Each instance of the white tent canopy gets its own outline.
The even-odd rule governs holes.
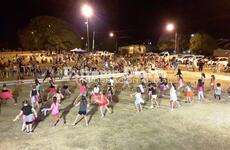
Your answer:
[[[73,52],[86,53],[87,51],[80,48],[76,48],[69,51]]]

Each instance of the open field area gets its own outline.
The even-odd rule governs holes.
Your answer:
[[[88,115],[90,119],[89,125],[87,128],[83,119],[75,126],[70,125],[74,120],[79,108],[74,107],[70,104],[78,94],[78,89],[74,83],[70,84],[71,89],[74,93],[71,97],[64,100],[61,107],[63,115],[67,123],[64,126],[60,121],[55,128],[51,127],[51,116],[43,117],[40,115],[38,124],[35,129],[33,134],[27,135],[21,131],[21,120],[13,123],[12,119],[18,114],[21,107],[21,101],[26,98],[29,94],[30,85],[22,85],[18,100],[19,104],[15,106],[10,102],[2,107],[0,118],[0,149],[8,150],[41,149],[55,150],[59,149],[90,150],[102,150],[106,149],[113,150],[132,150],[173,149],[182,149],[191,150],[195,149],[210,150],[229,149],[230,133],[228,132],[230,128],[230,101],[225,92],[221,101],[216,101],[208,91],[205,95],[207,101],[202,103],[197,101],[196,95],[192,103],[184,103],[185,98],[180,93],[179,100],[181,101],[182,107],[172,112],[169,109],[169,100],[168,95],[161,99],[161,108],[149,109],[150,103],[149,101],[145,104],[143,113],[137,113],[134,106],[134,100],[129,96],[135,91],[131,89],[119,90],[116,94],[115,103],[111,104],[113,108],[114,114],[106,114],[106,118],[101,118],[99,111],[96,105],[90,106]],[[185,73],[184,77],[186,81],[198,78]],[[171,81],[176,80],[172,73],[168,73]],[[229,80],[225,86],[229,85]]]

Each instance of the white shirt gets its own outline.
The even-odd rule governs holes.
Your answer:
[[[111,86],[113,86],[114,82],[113,79],[110,79],[109,81]]]
[[[141,91],[141,93],[144,93],[144,89],[142,84],[140,84],[139,87]]]
[[[142,97],[141,93],[136,93],[135,97],[137,101],[138,100],[142,99],[141,95]]]
[[[98,94],[100,90],[99,87],[94,87],[93,92],[96,94]]]
[[[177,101],[177,96],[175,88],[172,86],[170,89],[170,100],[173,101]]]

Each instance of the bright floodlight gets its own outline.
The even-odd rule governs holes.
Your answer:
[[[109,35],[110,37],[114,37],[114,33],[111,32]]]
[[[175,28],[174,24],[170,23],[168,25],[167,23],[166,30],[170,32],[174,30]]]
[[[88,5],[86,4],[82,6],[82,14],[86,17],[88,18],[92,16],[93,14],[93,9]]]

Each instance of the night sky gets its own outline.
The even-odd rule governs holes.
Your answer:
[[[117,31],[117,34],[121,37],[128,37],[134,41],[139,41],[150,40],[156,43],[160,35],[165,32],[164,29],[166,22],[175,22],[179,33],[189,34],[199,32],[205,32],[210,34],[216,38],[230,38],[230,0],[141,0],[91,0],[90,3],[94,8],[94,15],[91,19],[90,26],[91,31],[96,31],[96,35],[102,39],[106,37],[110,31]],[[5,46],[7,42],[8,47],[18,47],[17,31],[21,28],[25,27],[33,17],[43,15],[54,16],[70,22],[79,32],[79,34],[84,36],[85,31],[84,18],[81,14],[80,7],[85,0],[1,0],[0,19],[1,20],[0,27],[0,47]]]

